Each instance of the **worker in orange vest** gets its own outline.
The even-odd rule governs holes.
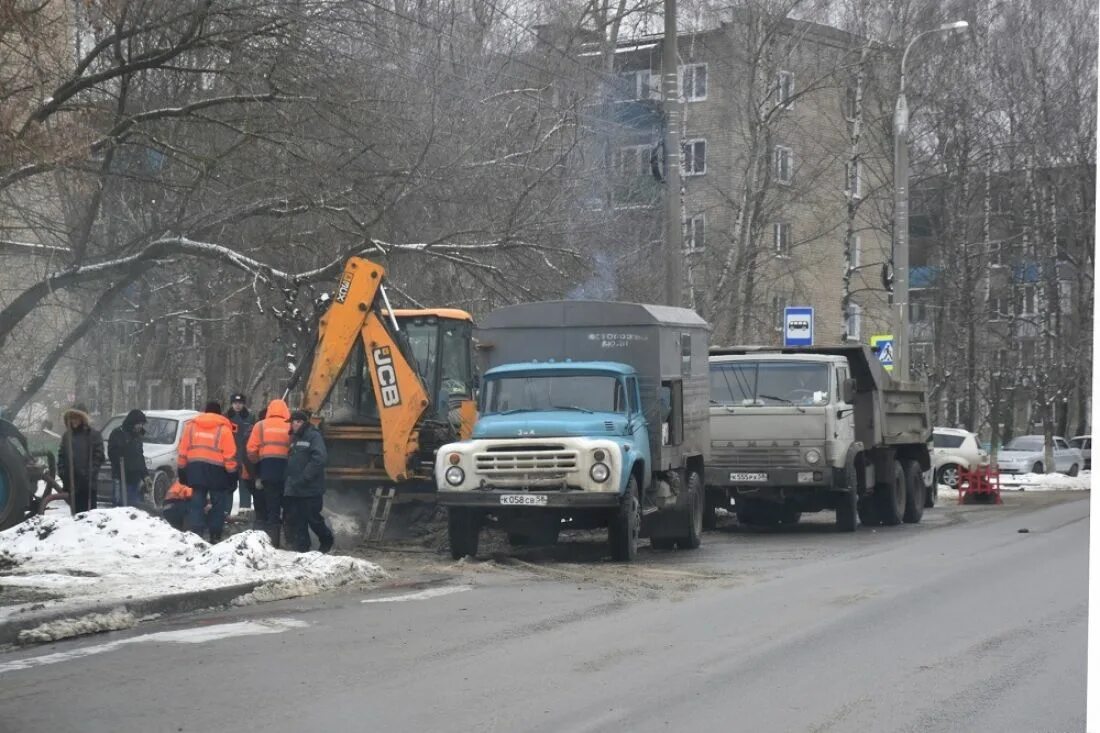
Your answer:
[[[195,417],[185,428],[180,444],[177,464],[179,480],[192,488],[190,519],[190,530],[201,536],[205,528],[212,544],[222,539],[225,520],[231,507],[232,493],[238,480],[239,470],[233,424],[223,415],[219,402],[208,402],[203,413]],[[206,511],[208,501],[211,509]]]
[[[190,502],[193,493],[191,488],[183,484],[177,479],[169,488],[165,495],[162,516],[173,528],[182,531],[190,508]]]
[[[248,461],[256,467],[256,475],[261,488],[257,495],[263,494],[262,504],[266,509],[266,516],[257,518],[271,539],[273,545],[279,548],[281,543],[282,511],[283,495],[285,486],[287,458],[290,450],[290,413],[287,405],[283,399],[273,399],[268,405],[264,419],[255,424],[249,436],[246,450]]]

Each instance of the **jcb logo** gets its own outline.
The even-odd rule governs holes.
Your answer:
[[[352,273],[345,273],[341,281],[336,294],[336,301],[343,304],[346,300],[352,283],[353,277]]]
[[[373,352],[373,358],[375,365],[375,373],[380,389],[382,405],[387,408],[401,404],[401,398],[391,353],[387,346],[376,348]]]

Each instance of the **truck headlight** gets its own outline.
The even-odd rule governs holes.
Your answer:
[[[598,483],[606,482],[610,476],[610,469],[605,463],[595,463],[590,470],[590,477]]]
[[[811,448],[805,452],[805,458],[806,462],[812,465],[818,464],[821,460],[821,455],[819,451]]]
[[[444,476],[446,481],[453,486],[457,486],[463,483],[465,479],[465,474],[462,468],[452,465],[446,469]]]

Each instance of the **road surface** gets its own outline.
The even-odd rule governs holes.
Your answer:
[[[186,616],[122,632],[0,654],[0,730],[13,732],[220,731],[717,731],[1058,733],[1084,730],[1087,613],[1088,493],[1009,495],[1005,507],[937,507],[918,525],[836,534],[823,514],[787,531],[744,530],[728,520],[696,553],[643,551],[637,564],[627,567],[601,559],[602,545],[585,541],[455,564],[433,557],[403,563],[397,586]]]

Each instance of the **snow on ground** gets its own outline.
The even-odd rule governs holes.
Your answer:
[[[1047,491],[1091,490],[1091,471],[1084,471],[1074,478],[1063,474],[1039,474],[1001,475],[1000,480],[1002,492],[1030,491],[1030,492]],[[938,501],[958,500],[958,491],[941,483],[938,487]]]
[[[362,559],[311,552],[302,554],[275,549],[264,532],[246,530],[212,546],[194,534],[175,530],[163,520],[136,509],[122,507],[94,510],[71,517],[67,512],[50,512],[0,533],[0,589],[6,586],[36,589],[60,597],[34,604],[34,608],[78,608],[96,604],[135,601],[176,593],[225,587],[253,581],[263,582],[245,601],[271,600],[313,593],[348,584],[376,581],[386,575],[380,566]],[[0,622],[32,605],[25,604],[0,608]]]

